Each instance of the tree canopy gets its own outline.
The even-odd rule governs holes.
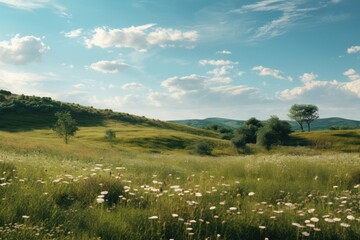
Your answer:
[[[318,112],[319,110],[317,106],[309,104],[295,104],[290,107],[289,114],[288,113],[289,118],[294,120],[300,125],[301,131],[305,131],[304,130],[303,124],[306,123],[308,127],[308,131],[310,131],[310,124],[315,120],[319,118],[319,114]]]

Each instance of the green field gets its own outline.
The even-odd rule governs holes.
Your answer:
[[[285,146],[273,146],[269,152],[254,144],[249,144],[247,150],[239,154],[230,145],[229,141],[220,139],[218,133],[210,131],[119,113],[57,102],[42,98],[10,95],[1,105],[0,129],[0,239],[145,239],[243,239],[248,240],[280,239],[284,240],[305,239],[356,240],[360,238],[360,130],[339,130],[304,133],[293,133]],[[69,110],[78,122],[79,130],[67,145],[52,129],[55,119],[53,113],[59,110]],[[215,148],[210,156],[194,156],[193,146],[200,141],[205,141]],[[105,141],[105,131],[113,129],[117,137],[113,142]],[[46,110],[36,107],[46,104]]]
[[[204,239],[324,239],[360,239],[360,195],[359,190],[360,174],[359,131],[336,131],[295,134],[294,146],[299,141],[308,142],[308,146],[275,147],[271,152],[265,152],[252,145],[254,153],[250,155],[226,156],[235,154],[226,141],[214,138],[197,136],[197,138],[206,138],[216,144],[214,156],[202,157],[188,154],[188,150],[178,143],[194,141],[195,136],[185,132],[141,126],[129,125],[120,122],[110,121],[101,126],[81,127],[77,135],[67,145],[50,129],[40,129],[17,132],[1,131],[0,156],[1,201],[0,216],[0,238],[5,239]],[[118,138],[112,145],[104,140],[104,133],[107,128],[115,129]]]

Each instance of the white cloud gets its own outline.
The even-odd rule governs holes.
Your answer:
[[[348,54],[352,54],[360,52],[360,46],[353,46],[349,48],[348,47],[347,52]]]
[[[44,44],[41,38],[33,36],[26,36],[22,37],[18,34],[8,41],[0,41],[0,63],[13,64],[17,65],[18,64],[24,64],[35,61],[40,61],[42,56],[49,50],[49,47]]]
[[[43,74],[39,74],[28,72],[14,72],[2,70],[0,70],[0,88],[5,89],[12,91],[27,94],[25,93],[29,93],[29,89],[34,88],[32,89],[36,89],[38,85],[42,82],[50,80],[54,80],[56,77],[54,74],[50,73]]]
[[[349,69],[342,74],[350,79],[348,80],[355,81],[359,81],[360,79],[360,75],[358,74],[357,73],[354,69],[350,68],[352,69]]]
[[[129,68],[129,65],[121,61],[117,60],[118,61],[99,61],[90,65],[90,68],[96,71],[98,71],[104,73],[109,73],[113,74],[121,72]]]
[[[83,29],[81,28],[80,28],[64,33],[64,36],[68,38],[75,38],[81,36]]]
[[[47,8],[53,9],[57,12],[62,16],[68,17],[69,16],[66,12],[66,8],[61,5],[60,5],[54,0],[0,0],[0,3],[4,4],[10,7],[23,10],[31,11],[31,10]]]
[[[175,29],[167,28],[155,27],[155,24],[145,24],[147,25],[136,26],[132,26],[128,28],[117,29],[99,28],[94,29],[93,35],[85,40],[86,45],[89,49],[95,46],[102,48],[109,48],[113,47],[120,48],[132,48],[142,52],[152,46],[169,47],[193,47],[198,38],[198,33],[195,31],[183,31]]]
[[[238,64],[237,62],[233,62],[228,60],[201,60],[200,59],[199,64],[204,66],[208,65],[215,66],[220,66],[233,65]]]
[[[233,85],[225,84],[230,81],[223,81],[227,78],[222,78],[218,79],[192,74],[193,75],[179,77],[177,76],[166,79],[168,80],[163,81],[161,85],[166,88],[167,92],[160,92],[152,91],[148,96],[149,103],[158,107],[169,106],[174,106],[194,108],[198,108],[204,106],[215,105],[219,106],[222,104],[237,104],[239,100],[246,101],[253,98],[252,94],[258,91],[257,89],[246,86],[238,85]],[[214,83],[218,86],[213,86]]]
[[[213,92],[222,94],[227,95],[235,96],[237,95],[241,95],[245,93],[253,93],[259,91],[255,88],[254,88],[246,86],[240,86],[222,85],[224,86],[212,87],[210,88]]]
[[[267,68],[262,66],[257,66],[252,68],[252,70],[256,72],[261,76],[271,76],[277,79],[283,80],[287,80],[291,82],[293,79],[291,77],[287,77],[283,76],[281,71],[274,69]]]
[[[122,89],[127,90],[137,90],[143,88],[143,85],[139,83],[131,82],[132,83],[127,83],[122,86]]]
[[[299,78],[305,84],[302,86],[296,87],[292,89],[288,89],[281,91],[278,95],[280,99],[285,100],[303,99],[317,101],[322,101],[326,103],[337,101],[335,99],[339,101],[344,101],[347,99],[360,99],[360,77],[354,69],[350,69],[343,73],[344,77],[345,75],[351,82],[340,82],[335,80],[331,81],[324,81],[316,80],[318,76],[313,73],[306,73]],[[328,101],[331,99],[333,101]]]
[[[221,51],[217,51],[216,54],[230,55],[233,53],[231,51],[223,50]]]
[[[341,2],[343,0],[331,0],[332,3],[336,4]]]
[[[85,84],[81,83],[72,85],[74,88],[79,89],[85,88]]]
[[[313,73],[304,73],[301,77],[300,75],[300,80],[304,83],[308,83],[313,81],[319,76]]]

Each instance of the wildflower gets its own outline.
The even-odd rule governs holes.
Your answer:
[[[154,220],[158,219],[158,216],[152,216],[147,219]]]
[[[309,233],[305,231],[301,233],[303,234],[302,235],[306,237],[310,236],[310,233]]]
[[[108,191],[103,191],[102,190],[101,195],[107,195],[108,193]]]
[[[248,196],[254,196],[256,194],[254,192],[250,192],[249,191]]]
[[[313,222],[318,222],[320,220],[316,217],[313,217],[309,220]]]
[[[173,218],[177,218],[178,216],[178,214],[173,213],[172,216]]]
[[[102,198],[97,198],[96,201],[98,203],[103,203],[104,201],[104,199]]]
[[[348,214],[347,219],[352,221],[356,219],[355,218],[353,215],[349,215]]]
[[[340,223],[340,226],[346,228],[350,227],[350,224],[344,223]]]
[[[194,196],[198,197],[202,197],[202,194],[198,192],[194,194],[196,195]]]
[[[29,219],[31,217],[27,215],[23,215],[22,218],[25,219]]]
[[[212,206],[208,209],[213,210],[217,209],[216,208],[215,206]]]
[[[266,229],[266,226],[264,226],[260,225],[259,228],[260,229]]]
[[[238,209],[235,207],[230,207],[229,209],[230,211],[234,211]]]

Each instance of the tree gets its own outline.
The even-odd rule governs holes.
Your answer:
[[[271,116],[269,120],[267,120],[264,126],[257,131],[257,138],[256,140],[258,145],[262,146],[268,150],[270,150],[271,146],[275,144],[285,144],[288,139],[289,135],[291,132],[291,128],[290,124],[285,121],[281,121],[277,116]]]
[[[57,120],[56,122],[53,130],[58,133],[58,135],[64,138],[64,141],[67,145],[70,137],[75,135],[75,134],[78,129],[76,121],[72,118],[71,114],[67,111],[68,112],[59,112],[55,113],[56,118],[57,116]]]
[[[108,129],[107,131],[106,129],[105,135],[105,139],[110,142],[114,142],[116,139],[116,134],[112,129]]]
[[[261,121],[256,119],[256,118],[253,117],[248,120],[240,127],[236,130],[236,132],[235,136],[238,135],[244,135],[246,143],[256,143],[256,132],[259,131],[257,130],[263,126],[263,125]]]
[[[318,107],[314,105],[300,104],[295,104],[290,107],[289,114],[288,113],[289,118],[294,120],[300,125],[301,131],[304,131],[303,124],[307,122],[308,130],[309,132],[310,130],[310,124],[315,120],[319,118],[318,109]]]
[[[277,116],[271,116],[269,120],[266,122],[266,126],[268,126],[274,133],[276,135],[277,141],[279,144],[283,144],[287,142],[289,135],[292,131],[291,129],[291,125],[288,122],[280,120]]]

